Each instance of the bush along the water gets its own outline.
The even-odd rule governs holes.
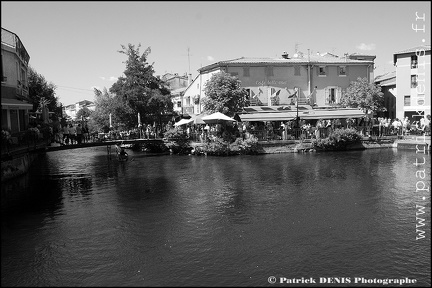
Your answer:
[[[218,156],[241,155],[250,155],[257,154],[263,149],[259,146],[257,137],[252,137],[245,139],[240,138],[236,138],[235,142],[229,143],[221,138],[217,137],[211,140],[202,146],[198,146],[193,150],[193,154],[198,155],[211,155]]]
[[[312,143],[313,147],[317,150],[335,151],[346,150],[350,145],[361,143],[362,136],[353,128],[343,128],[339,129],[336,129],[329,134],[327,138],[312,139]]]
[[[167,152],[168,148],[169,149],[166,144],[162,143],[145,143],[144,145],[143,143],[142,151],[150,152],[155,153],[162,153]]]
[[[164,145],[168,148],[171,153],[176,154],[190,154],[190,153],[192,149],[190,140],[184,131],[175,127],[175,128],[169,130],[164,133],[164,136],[166,140]]]

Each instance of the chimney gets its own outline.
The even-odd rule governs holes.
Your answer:
[[[192,74],[188,74],[188,84],[189,86],[192,82]]]
[[[282,55],[282,58],[287,59],[289,59],[289,55],[285,50]]]

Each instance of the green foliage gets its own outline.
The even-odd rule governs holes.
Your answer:
[[[201,146],[197,146],[195,149],[194,154],[199,155],[212,155],[217,156],[240,155],[249,155],[258,154],[262,150],[258,143],[258,139],[253,136],[244,140],[242,138],[238,138],[232,143],[227,142],[221,138],[217,137],[211,140],[205,145]]]
[[[165,144],[167,148],[175,154],[189,154],[192,149],[191,145],[190,144],[191,142],[187,135],[181,128],[175,127],[163,133],[166,140]]]
[[[220,112],[228,116],[232,117],[243,109],[246,103],[247,91],[241,87],[241,83],[238,78],[224,72],[214,74],[206,83],[204,90],[206,97],[202,99],[203,108],[205,112],[211,113]]]
[[[142,55],[139,51],[140,45],[136,48],[131,43],[127,46],[121,45],[122,49],[119,53],[125,54],[128,58],[125,63],[126,69],[123,76],[118,78],[117,82],[113,84],[109,91],[114,95],[112,112],[117,121],[128,128],[137,127],[138,123],[137,115],[140,113],[143,123],[151,123],[156,122],[162,125],[163,114],[172,113],[173,104],[170,98],[170,92],[163,81],[153,75],[154,73],[153,64],[147,64],[147,58],[151,51],[149,46]]]
[[[384,106],[384,95],[381,91],[380,87],[372,83],[369,83],[367,79],[358,77],[357,81],[352,81],[350,85],[342,96],[341,99],[341,104],[346,107],[359,108],[366,112],[372,112],[386,111],[386,108]]]
[[[100,131],[104,130],[103,127],[109,127],[109,114],[114,112],[115,105],[115,101],[114,96],[109,93],[104,87],[103,92],[97,89],[94,89],[95,97],[94,104],[95,102],[95,111],[93,111],[91,119],[89,121],[89,127],[94,131]],[[116,122],[115,114],[112,118],[112,122]]]
[[[92,112],[91,110],[86,107],[84,107],[80,109],[76,114],[76,118],[79,119],[83,118],[85,120],[89,118],[91,116]]]
[[[330,133],[327,138],[313,139],[312,141],[312,145],[315,149],[320,150],[346,150],[348,146],[353,145],[351,144],[361,143],[362,136],[353,128],[343,128],[339,129],[336,129]]]
[[[48,83],[43,75],[39,74],[33,67],[29,67],[28,72],[28,79],[29,95],[30,101],[33,105],[33,110],[36,111],[41,103],[47,104],[46,105],[51,112],[55,112],[57,116],[61,116],[61,111],[58,106],[59,102],[55,91],[57,87],[52,83]]]

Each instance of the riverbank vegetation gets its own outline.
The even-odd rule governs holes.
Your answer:
[[[349,146],[361,143],[362,136],[355,129],[351,128],[339,128],[341,129],[336,129],[329,133],[328,137],[324,138],[312,139],[312,146],[317,150],[326,151],[330,151],[347,150]]]
[[[257,137],[251,136],[244,139],[241,137],[234,138],[230,137],[220,138],[222,137],[209,137],[202,143],[195,143],[193,146],[191,140],[183,130],[178,128],[174,128],[167,131],[164,135],[166,141],[165,144],[172,154],[178,154],[208,155],[222,156],[235,155],[252,155],[257,154],[263,149],[259,146]]]

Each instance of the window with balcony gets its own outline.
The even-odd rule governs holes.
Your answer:
[[[416,69],[418,66],[418,59],[417,55],[413,55],[412,57],[411,55],[411,69]]]
[[[416,88],[418,84],[417,79],[417,75],[411,75],[411,88]]]
[[[24,87],[25,89],[27,84],[26,77],[26,71],[23,69],[21,69],[21,78],[22,84]]]
[[[404,106],[411,106],[410,99],[410,95],[405,95],[404,98]]]

